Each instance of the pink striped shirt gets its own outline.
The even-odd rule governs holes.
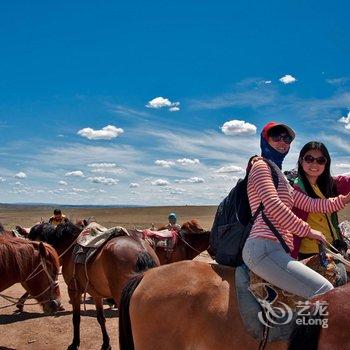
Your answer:
[[[248,179],[248,198],[253,215],[262,201],[264,208],[264,212],[282,236],[288,246],[293,250],[293,234],[303,237],[307,236],[310,231],[309,225],[294,214],[290,209],[294,206],[308,212],[320,212],[322,213],[339,211],[345,207],[344,196],[341,195],[335,198],[323,199],[314,199],[309,197],[300,191],[296,191],[289,184],[284,175],[278,167],[274,165],[279,181],[277,192],[273,183],[270,167],[262,159],[253,164]],[[277,239],[265,223],[260,213],[253,226],[248,239],[257,238],[256,237],[277,240]]]

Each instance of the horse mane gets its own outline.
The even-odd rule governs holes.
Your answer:
[[[62,242],[62,240],[66,241],[70,238],[75,238],[81,231],[81,229],[70,221],[61,224],[56,227],[48,223],[41,223],[36,225],[32,227],[27,237],[31,240],[39,240],[50,244],[57,248]]]
[[[197,220],[186,221],[181,227],[181,230],[183,230],[187,232],[189,234],[196,234],[204,232],[204,230],[199,224]]]
[[[13,237],[0,237],[0,270],[5,272],[11,270],[16,269],[19,274],[22,278],[26,278],[29,272],[35,268],[36,266],[34,259],[36,250],[39,250],[39,242],[30,241],[21,238]],[[48,255],[47,259],[53,264],[54,272],[57,275],[59,271],[59,259],[57,253],[54,248],[47,244],[44,244]]]

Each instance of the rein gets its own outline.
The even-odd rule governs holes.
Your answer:
[[[48,278],[50,282],[49,286],[43,290],[43,291],[36,295],[28,298],[26,299],[36,299],[42,295],[49,290],[51,291],[50,294],[50,299],[44,300],[44,301],[27,304],[28,305],[32,305],[43,304],[54,300],[54,290],[58,285],[58,280],[53,279],[48,271],[47,265],[43,257],[41,255],[40,258],[40,262],[37,266],[28,276],[22,283],[26,283],[27,282],[36,276],[43,271],[44,271]],[[21,299],[22,298],[17,298],[13,297],[0,293],[0,297],[1,297],[8,301],[12,303],[12,304],[1,307],[0,306],[0,310],[17,304]],[[43,268],[39,269],[41,265],[42,267]]]

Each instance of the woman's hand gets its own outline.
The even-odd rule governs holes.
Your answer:
[[[319,231],[311,228],[310,231],[310,232],[307,237],[311,239],[314,239],[326,244],[327,244],[327,241],[324,235]]]
[[[350,191],[344,198],[344,203],[347,204],[350,202]]]
[[[260,156],[254,156],[256,157],[252,157],[250,163],[251,166],[256,162],[260,160],[263,160],[264,158]]]

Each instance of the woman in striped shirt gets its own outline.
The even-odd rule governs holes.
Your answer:
[[[316,295],[325,293],[333,288],[332,284],[321,275],[291,257],[289,253],[293,248],[293,233],[301,237],[307,237],[318,241],[325,242],[325,236],[319,231],[311,228],[307,223],[296,216],[291,210],[293,206],[309,212],[319,212],[323,213],[338,211],[346,206],[350,199],[350,193],[333,198],[323,199],[317,199],[311,198],[299,191],[294,190],[289,184],[281,170],[283,160],[286,155],[295,136],[294,131],[287,125],[271,122],[264,127],[261,134],[261,147],[262,155],[265,159],[259,159],[253,164],[248,177],[248,197],[250,206],[253,214],[258,208],[261,202],[264,206],[263,213],[278,232],[286,244],[284,249],[281,244],[260,213],[255,221],[243,250],[243,259],[246,265],[255,273],[267,281],[286,291],[308,299]],[[278,177],[278,186],[275,188],[270,167],[271,165]],[[270,165],[265,161],[269,161]]]

